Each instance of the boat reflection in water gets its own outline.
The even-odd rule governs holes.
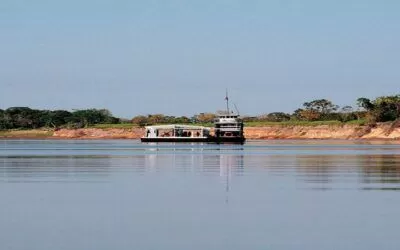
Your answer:
[[[229,193],[232,182],[232,175],[239,175],[243,173],[244,165],[244,158],[243,154],[221,154],[220,157],[220,176],[225,186],[226,197],[225,198],[225,202],[228,203],[229,199]]]
[[[243,169],[243,154],[236,151],[238,150],[242,150],[242,147],[229,147],[226,149],[221,149],[220,146],[211,147],[205,143],[187,143],[183,144],[179,143],[148,143],[144,149],[145,153],[142,155],[146,157],[146,166],[155,166],[159,168],[167,168],[172,167],[184,170],[189,168],[199,172],[216,172],[217,169],[222,174],[228,166],[232,167],[236,170]]]
[[[145,159],[143,163],[148,173],[153,172],[169,172],[173,171],[184,172],[190,172],[196,175],[200,173],[202,176],[219,175],[227,196],[230,190],[233,176],[241,175],[244,170],[244,161],[243,146],[219,146],[209,147],[211,146],[206,144],[192,143],[189,147],[189,144],[182,144],[178,143],[174,144],[162,144],[152,143],[151,147],[147,147],[144,155]]]

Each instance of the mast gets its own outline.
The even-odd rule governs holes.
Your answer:
[[[230,114],[229,109],[229,100],[228,95],[228,91],[226,88],[226,97],[225,97],[227,109],[227,115],[229,115]]]

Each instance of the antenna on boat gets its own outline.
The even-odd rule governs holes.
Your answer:
[[[226,97],[225,97],[227,109],[227,114],[228,116],[230,112],[229,111],[229,100],[228,95],[228,91],[226,88]]]
[[[234,106],[238,116],[240,115],[239,111],[235,103],[234,102]]]

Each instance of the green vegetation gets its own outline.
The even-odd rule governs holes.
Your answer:
[[[358,109],[354,110],[352,106],[344,106],[341,108],[330,101],[325,99],[317,99],[303,104],[303,107],[296,110],[292,114],[281,112],[274,112],[254,117],[243,117],[246,126],[310,126],[327,125],[331,126],[354,125],[364,125],[372,122],[370,118],[372,110],[371,111],[367,110],[360,104]],[[132,123],[141,126],[156,124],[182,123],[185,124],[191,123],[206,126],[212,126],[212,122],[215,117],[215,114],[209,113],[200,113],[190,118],[184,117],[165,116],[161,114],[157,114],[145,116],[137,116],[132,119]]]
[[[120,123],[120,119],[113,117],[109,111],[105,109],[94,109],[78,110],[71,112],[63,110],[57,110],[53,111],[47,110],[38,110],[25,107],[12,107],[5,110],[0,110],[0,129],[4,130],[7,129],[26,129],[49,128],[57,129],[61,127],[76,128],[81,128],[96,124],[109,123]]]
[[[360,126],[365,125],[367,124],[367,120],[365,119],[360,119],[358,120],[354,120],[348,121],[344,124],[351,125],[356,125]]]
[[[246,122],[245,125],[248,126],[252,127],[271,126],[313,126],[328,125],[332,125],[337,126],[345,124],[339,121],[302,121],[290,120],[292,121],[276,122],[262,121]]]
[[[190,118],[183,116],[176,117],[174,116],[166,116],[162,114],[153,114],[145,116],[142,116],[144,115],[134,117],[131,121],[132,123],[137,125],[141,127],[148,125],[157,124],[193,124],[207,126],[212,126],[212,123],[215,117],[216,117],[215,114],[209,113],[201,113],[199,114],[194,116]]]
[[[161,114],[152,114],[135,116],[129,121],[114,117],[111,112],[105,109],[94,109],[76,110],[72,112],[61,110],[38,110],[25,107],[12,107],[5,110],[0,110],[0,130],[21,129],[30,129],[45,128],[49,129],[70,128],[132,128],[132,126],[142,127],[147,125],[162,124],[193,124],[205,126],[211,126],[216,114],[208,113],[203,113],[197,114],[192,117],[180,116],[168,116]],[[354,125],[373,125],[379,122],[389,122],[398,121],[400,116],[400,95],[395,95],[391,96],[382,96],[373,100],[363,97],[357,99],[357,105],[356,109],[351,106],[346,106],[340,107],[326,99],[318,99],[303,103],[302,107],[297,109],[292,113],[274,112],[253,117],[243,117],[246,126],[310,126],[327,125],[331,126]],[[1,132],[1,137],[6,132]]]
[[[255,121],[245,122],[245,125],[249,127],[253,127],[272,126],[316,126],[327,125],[332,126],[353,125],[365,125],[365,120],[361,119],[363,120],[355,120],[344,122],[343,122],[335,120],[328,121],[330,120],[324,121],[312,121],[292,120],[280,122],[266,121]]]
[[[341,108],[330,101],[325,99],[319,99],[304,103],[302,108],[297,109],[291,114],[280,112],[275,112],[255,117],[245,117],[244,120],[248,126],[272,126],[274,125],[289,126],[299,125],[304,126],[331,125],[373,125],[379,122],[390,122],[397,121],[400,116],[400,95],[396,95],[392,96],[382,96],[371,101],[370,99],[362,97],[357,99],[357,107],[356,111],[352,106],[344,106]]]

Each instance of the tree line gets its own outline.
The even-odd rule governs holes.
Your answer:
[[[400,95],[394,95],[392,96],[382,96],[373,100],[363,97],[357,99],[356,107],[346,105],[341,107],[326,99],[318,99],[307,102],[304,102],[302,106],[291,113],[279,112],[274,112],[251,117],[246,115],[242,119],[246,122],[277,122],[300,121],[334,121],[347,122],[357,120],[361,120],[368,124],[374,124],[378,122],[396,121],[400,116]],[[153,124],[174,123],[211,123],[215,117],[214,113],[200,113],[190,118],[186,117],[181,117],[167,116],[159,114],[143,116],[143,115],[134,117],[131,122],[140,126]]]
[[[5,110],[0,109],[0,129],[32,129],[45,127],[50,128],[58,128],[62,127],[75,128],[81,128],[100,123],[121,123],[120,119],[112,116],[111,112],[106,109],[94,109],[76,110],[72,112],[64,110],[44,110],[32,109],[28,107],[12,107]]]
[[[161,114],[139,115],[127,121],[121,118],[114,117],[110,111],[106,109],[87,109],[70,111],[62,110],[44,110],[32,109],[28,107],[12,107],[4,110],[0,109],[0,129],[31,129],[44,127],[57,129],[62,127],[71,128],[82,128],[97,124],[115,124],[128,122],[140,126],[156,124],[196,123],[198,124],[211,123],[216,116],[212,113],[200,113],[191,117],[181,116],[169,116]],[[374,124],[378,122],[385,122],[398,120],[400,116],[400,95],[394,95],[390,96],[382,96],[373,100],[363,97],[357,99],[357,106],[353,107],[348,105],[341,107],[326,99],[318,99],[307,102],[304,102],[302,106],[291,113],[279,112],[274,112],[253,117],[246,116],[242,117],[245,122],[277,122],[300,121],[334,121],[347,122],[355,120],[362,120],[369,124]]]

